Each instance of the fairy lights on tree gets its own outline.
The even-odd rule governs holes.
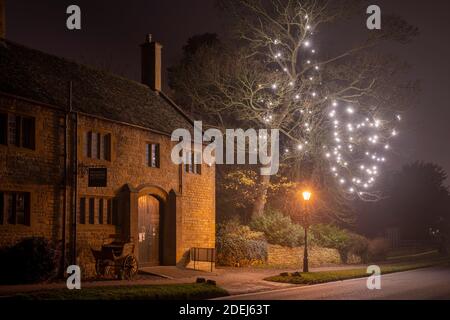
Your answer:
[[[342,95],[342,102],[339,95],[325,91],[325,97],[319,93],[322,86],[319,63],[313,60],[316,49],[312,48],[310,40],[304,40],[303,45],[308,57],[304,66],[305,71],[298,86],[298,79],[292,76],[293,72],[289,72],[289,60],[283,58],[283,43],[275,38],[269,49],[273,56],[273,62],[281,68],[286,75],[270,86],[272,90],[286,90],[280,94],[294,96],[293,108],[298,108],[300,116],[294,118],[299,122],[298,129],[289,135],[290,138],[284,150],[284,158],[301,158],[305,154],[318,152],[323,154],[330,166],[330,173],[346,194],[351,196],[368,197],[373,197],[372,191],[382,166],[387,160],[391,139],[399,134],[393,120],[401,121],[401,116],[397,114],[387,120],[375,117],[376,106],[369,108],[359,105],[358,101],[347,102],[348,97]],[[272,122],[273,116],[276,111],[278,97],[277,92],[266,91],[262,96],[259,101],[266,104],[267,111],[263,118],[266,123]],[[328,139],[318,139],[323,145],[310,144],[309,141],[315,141],[315,128],[320,131],[319,136],[324,131],[328,131]],[[305,28],[308,33],[305,38],[313,39],[313,30],[307,15],[304,16]],[[301,97],[305,94],[304,85],[310,80],[309,89],[310,97]],[[315,125],[320,118],[320,129]],[[261,84],[259,88],[265,87]]]

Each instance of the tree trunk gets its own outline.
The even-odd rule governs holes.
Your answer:
[[[271,176],[269,175],[260,175],[258,183],[259,185],[257,190],[258,193],[255,199],[255,200],[252,211],[252,218],[258,217],[262,215],[263,215],[267,199],[267,193],[270,182]]]

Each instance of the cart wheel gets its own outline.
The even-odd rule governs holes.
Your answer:
[[[138,271],[138,263],[136,259],[133,255],[128,255],[125,259],[123,265],[123,275],[125,279],[130,280],[131,280]]]

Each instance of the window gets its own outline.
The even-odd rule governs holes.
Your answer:
[[[195,161],[193,166],[194,174],[201,174],[201,169],[202,153],[195,153],[194,159]]]
[[[146,162],[149,167],[155,168],[159,168],[160,166],[160,145],[158,144],[147,144],[146,147]]]
[[[14,116],[16,115],[9,114],[8,117],[8,144],[11,145],[15,145],[20,146],[19,135],[18,130],[20,127],[20,117]]]
[[[85,139],[84,138],[85,146],[85,157],[90,158],[92,157],[92,132],[86,132]]]
[[[112,199],[108,199],[107,202],[107,224],[111,225],[112,223],[113,225],[113,211],[112,209],[113,201]]]
[[[103,145],[102,143],[103,149],[102,153],[105,161],[111,161],[111,134],[107,134],[103,136]]]
[[[118,202],[117,198],[113,198],[115,199],[112,199],[112,224],[114,225],[118,225],[120,224],[119,213],[119,209]]]
[[[88,212],[87,223],[92,225],[97,224],[101,225],[105,224],[112,225],[117,225],[118,221],[118,213],[117,200],[112,198],[90,197],[80,197],[80,224],[86,224],[86,214]],[[99,204],[96,207],[96,201]],[[96,213],[98,213],[98,219],[97,217]]]
[[[33,118],[29,118],[23,117],[22,120],[22,126],[21,124],[22,130],[22,147],[34,150],[35,148],[35,122]]]
[[[107,168],[89,168],[88,181],[88,187],[106,187],[107,185]]]
[[[101,224],[103,224],[104,208],[104,199],[99,199],[98,219],[98,223]]]
[[[0,225],[4,224],[4,193],[2,192],[0,192]]]
[[[200,175],[201,173],[201,166],[202,154],[200,153],[189,152],[189,156],[191,160],[191,163],[187,164],[185,164],[185,171],[189,173],[198,174]]]
[[[99,144],[100,142],[98,138],[99,134],[97,133],[91,133],[92,140],[91,144],[92,148],[91,153],[91,157],[95,159],[100,159],[100,151]]]
[[[8,134],[7,135],[8,128],[8,118],[7,114],[0,113],[0,144],[5,145],[9,144],[8,143],[8,138],[7,140]]]
[[[187,173],[191,173],[193,172],[192,159],[192,152],[188,152],[187,160],[188,159],[190,158],[190,163],[186,163],[185,166],[185,170]]]
[[[0,192],[0,224],[25,225],[30,226],[30,193],[16,192]]]
[[[84,198],[80,198],[80,207],[79,212],[80,216],[79,221],[80,224],[85,224],[86,222],[86,198],[82,197]]]
[[[95,198],[89,198],[89,224],[94,224],[95,222]]]
[[[0,113],[0,144],[7,145],[12,145],[33,150],[35,149],[35,119],[30,117],[19,116],[14,114],[10,114]]]
[[[111,161],[111,134],[104,134],[91,131],[85,132],[84,145],[84,153],[87,158],[102,160]]]

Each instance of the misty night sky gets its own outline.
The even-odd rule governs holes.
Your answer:
[[[181,48],[190,36],[206,32],[222,34],[223,30],[220,13],[216,10],[213,0],[140,0],[118,1],[92,0],[6,0],[7,39],[53,54],[73,59],[88,64],[106,67],[117,73],[135,80],[140,80],[140,51],[139,46],[144,40],[145,34],[152,33],[154,39],[162,43],[164,47],[163,56],[165,68],[177,62],[181,55]],[[418,96],[417,107],[405,114],[401,136],[395,145],[396,153],[396,165],[417,160],[431,161],[441,165],[450,173],[450,150],[448,141],[450,140],[450,111],[449,107],[450,95],[450,47],[449,43],[450,25],[450,0],[383,0],[373,2],[381,7],[383,13],[397,13],[410,23],[420,28],[421,35],[411,44],[406,46],[392,45],[390,50],[413,66],[409,78],[421,80],[422,91]],[[82,11],[82,31],[68,31],[65,26],[67,5],[78,4]],[[365,12],[361,12],[361,17],[365,19]],[[362,23],[359,28],[366,28]]]

